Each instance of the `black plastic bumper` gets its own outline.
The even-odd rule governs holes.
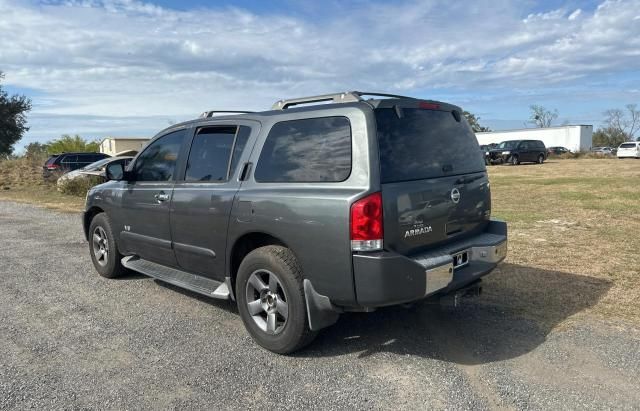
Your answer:
[[[476,236],[459,241],[419,255],[406,256],[386,251],[368,254],[358,254],[353,256],[353,266],[357,303],[364,307],[378,307],[416,301],[432,295],[448,293],[464,286],[491,272],[506,256],[507,236],[507,226],[505,222],[492,220],[489,224],[486,231]],[[463,251],[469,252],[469,264],[453,269],[453,254]]]

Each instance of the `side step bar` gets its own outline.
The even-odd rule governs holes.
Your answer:
[[[227,282],[222,282],[185,272],[177,269],[171,268],[146,260],[134,255],[125,257],[121,260],[123,265],[129,269],[188,290],[214,298],[219,299],[228,300],[231,298]]]

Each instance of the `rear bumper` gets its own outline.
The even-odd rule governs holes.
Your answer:
[[[507,256],[507,226],[505,222],[491,220],[486,231],[476,236],[453,243],[428,252],[408,257],[392,252],[385,251],[377,253],[353,255],[354,278],[357,302],[362,307],[378,307],[416,301],[433,295],[448,293],[475,281],[490,272]],[[467,250],[469,258],[468,264],[453,269],[453,255]]]

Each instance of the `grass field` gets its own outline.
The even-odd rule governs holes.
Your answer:
[[[634,321],[640,320],[640,160],[579,159],[575,160],[552,160],[542,165],[490,166],[489,171],[493,197],[493,216],[507,221],[509,225],[509,256],[499,270],[486,278],[484,301],[552,326],[586,313],[611,318],[624,318]],[[40,163],[19,160],[0,163],[0,199],[34,203],[65,211],[80,211],[83,205],[83,198],[59,194],[53,185],[42,182]]]
[[[537,320],[555,323],[579,313],[589,313],[609,318],[621,317],[636,321],[640,319],[640,160],[601,160],[582,159],[578,160],[552,160],[542,165],[500,166],[489,167],[493,199],[493,215],[509,222],[509,257],[498,273],[486,279],[489,301],[515,308]]]

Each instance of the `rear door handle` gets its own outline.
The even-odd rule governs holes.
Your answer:
[[[161,191],[161,192],[158,193],[154,195],[154,198],[160,203],[168,200],[169,199],[169,195]]]

